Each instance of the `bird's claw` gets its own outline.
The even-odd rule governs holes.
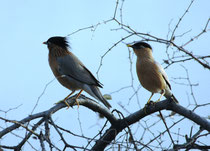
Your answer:
[[[153,103],[156,103],[160,101],[160,100],[159,98],[158,100]]]
[[[66,100],[68,99],[66,98],[62,100],[61,100],[54,104],[65,103],[67,107],[68,110],[70,106],[69,104],[68,104]],[[79,109],[79,101],[78,103],[77,98],[75,98],[75,105],[76,103]]]
[[[147,114],[146,109],[150,106],[154,106],[156,102],[154,102],[150,100],[149,102],[145,104],[144,111],[145,114]]]
[[[66,99],[62,99],[64,100],[61,100],[55,103],[55,104],[64,103],[66,104],[68,110],[70,106],[69,105],[66,101]]]
[[[70,106],[69,105],[66,101],[66,99],[62,101],[66,104],[67,108],[65,109],[69,109]]]
[[[76,102],[77,105],[79,110],[79,101],[78,103],[77,99],[76,100],[75,98]]]

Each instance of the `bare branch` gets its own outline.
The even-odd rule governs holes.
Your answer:
[[[150,107],[146,109],[146,114],[144,109],[142,109],[128,116],[124,119],[119,120],[107,130],[103,136],[99,139],[93,147],[92,149],[95,150],[102,150],[113,140],[114,140],[118,133],[128,126],[135,123],[146,116],[158,111],[166,109],[166,110],[170,110],[175,112],[191,120],[200,125],[200,126],[208,131],[210,131],[210,122],[205,119],[201,117],[195,113],[175,103],[171,100],[165,100],[155,104],[155,108],[154,106],[150,106]]]

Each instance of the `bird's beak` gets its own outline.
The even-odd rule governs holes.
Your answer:
[[[47,42],[44,42],[42,43],[47,45]]]
[[[127,47],[132,47],[132,45],[131,44],[127,44]]]

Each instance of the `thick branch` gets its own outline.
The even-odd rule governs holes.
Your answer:
[[[4,130],[0,131],[0,138],[1,138],[5,135],[17,128],[21,127],[21,125],[38,118],[44,117],[48,117],[52,115],[52,114],[65,107],[66,107],[65,103],[60,103],[58,104],[57,104],[48,110],[38,113],[30,115],[27,117],[6,128]],[[79,99],[78,97],[79,104],[87,107],[92,110],[101,114],[109,120],[112,124],[116,122],[117,119],[113,116],[111,112],[106,108],[97,103],[93,100],[89,98],[84,96],[85,95],[80,95]],[[74,101],[75,96],[74,96],[70,98],[67,101],[71,107],[72,106],[75,104],[75,99]],[[7,120],[6,122],[8,122]]]
[[[135,123],[147,116],[153,113],[164,109],[173,111],[193,121],[199,125],[203,128],[208,131],[210,131],[210,122],[206,120],[206,119],[187,109],[178,104],[177,104],[172,101],[168,99],[165,100],[157,103],[153,106],[151,106],[147,107],[146,112],[145,114],[145,109],[142,109],[130,115],[123,119],[118,120],[115,124],[110,127],[105,133],[96,143],[93,147],[92,150],[104,150],[107,145],[111,143],[111,141],[113,141],[117,135],[117,134],[130,125]]]
[[[131,125],[137,122],[143,118],[155,112],[159,111],[164,110],[164,109],[173,111],[193,121],[199,125],[204,129],[208,131],[210,131],[210,122],[195,113],[168,99],[147,107],[145,113],[145,109],[142,109],[128,116],[123,119],[118,119],[106,108],[95,102],[95,101],[88,98],[83,95],[81,95],[78,100],[80,105],[82,105],[87,107],[95,112],[97,112],[105,116],[105,118],[109,120],[111,124],[111,126],[104,134],[96,143],[93,147],[92,150],[102,150],[113,141],[119,132]],[[36,114],[30,115],[27,117],[5,129],[0,132],[0,138],[9,133],[15,129],[19,128],[21,125],[32,120],[39,118],[44,118],[49,117],[54,113],[59,110],[67,106],[63,103],[61,103],[57,104],[48,110]],[[72,106],[75,104],[74,96],[69,99],[68,100],[69,105]]]

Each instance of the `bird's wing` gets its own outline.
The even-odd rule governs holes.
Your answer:
[[[155,63],[158,67],[159,71],[162,75],[163,78],[170,89],[171,89],[171,86],[167,75],[165,71],[161,65],[157,62],[155,60]]]
[[[59,66],[59,70],[58,71],[63,75],[69,76],[74,79],[81,82],[86,84],[95,85],[101,87],[102,87],[102,85],[92,74],[82,63],[76,56],[71,53],[71,54],[65,56],[59,57],[58,56],[57,61]]]

